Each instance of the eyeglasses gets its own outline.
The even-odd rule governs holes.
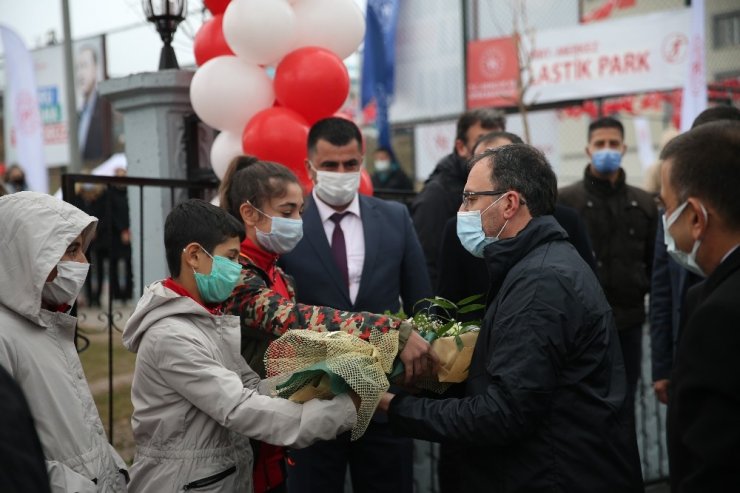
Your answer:
[[[462,202],[465,207],[469,207],[471,199],[473,199],[478,196],[495,196],[505,194],[510,190],[501,190],[497,191],[494,190],[490,191],[464,191],[462,194]]]

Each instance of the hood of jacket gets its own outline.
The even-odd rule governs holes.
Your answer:
[[[568,235],[551,214],[533,218],[516,236],[498,241],[485,247],[484,252],[484,258],[489,271],[490,284],[488,296],[488,302],[495,297],[502,285],[509,270],[534,249],[544,244],[554,241],[567,241]]]
[[[86,250],[94,235],[97,219],[83,212],[74,206],[50,195],[33,192],[20,192],[0,198],[0,279],[4,280],[0,285],[0,304],[38,325],[47,326],[41,317],[41,298],[44,285],[49,274],[59,261],[75,238],[82,234],[83,250]]]
[[[143,295],[125,326],[122,336],[123,345],[130,351],[136,353],[143,337],[147,330],[162,319],[175,316],[181,317],[186,316],[191,318],[196,317],[200,320],[194,323],[201,327],[215,326],[214,317],[207,309],[189,297],[180,295],[164,286],[162,281],[157,281],[146,287]]]

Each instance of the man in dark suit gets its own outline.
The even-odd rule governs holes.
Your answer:
[[[109,135],[111,123],[111,109],[108,101],[99,97],[97,86],[99,75],[98,53],[94,47],[86,44],[79,49],[75,62],[76,66],[76,82],[79,95],[78,122],[78,138],[81,158],[86,162],[97,162],[109,157],[111,150],[111,140]]]
[[[720,121],[700,126],[672,140],[663,151],[661,199],[665,207],[664,222],[667,250],[682,266],[700,275],[709,276],[705,282],[692,288],[689,295],[695,304],[680,336],[669,396],[668,413],[668,441],[672,492],[711,491],[740,491],[740,427],[737,422],[740,411],[740,360],[737,355],[740,344],[740,176],[740,122]]]
[[[406,314],[413,314],[415,303],[432,294],[422,251],[406,207],[401,204],[359,195],[358,191],[362,161],[362,137],[355,123],[339,118],[328,118],[315,123],[309,134],[307,165],[315,187],[307,199],[304,215],[304,238],[292,252],[281,257],[281,266],[296,280],[296,298],[300,303],[331,306],[338,309],[382,313],[386,311],[396,312],[400,309],[399,297]],[[386,419],[375,419],[361,439],[351,443],[348,433],[334,441],[320,443],[306,449],[291,453],[292,464],[288,472],[288,491],[293,492],[343,493],[346,470],[349,464],[354,492],[379,492],[410,493],[412,489],[412,440],[392,435]]]

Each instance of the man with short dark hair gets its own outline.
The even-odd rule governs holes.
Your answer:
[[[463,397],[439,400],[387,393],[381,400],[380,409],[387,409],[395,432],[429,440],[451,442],[466,449],[466,457],[460,464],[459,491],[512,492],[516,491],[619,492],[642,490],[639,459],[629,411],[625,406],[627,389],[622,358],[610,308],[594,274],[567,240],[567,235],[552,216],[556,198],[556,176],[542,153],[527,144],[513,144],[490,150],[473,159],[458,217],[458,236],[469,253],[485,259],[490,277],[486,315],[474,350]]]
[[[589,126],[586,153],[590,161],[584,172],[584,179],[560,190],[559,200],[562,204],[575,208],[584,219],[594,248],[598,277],[613,310],[624,358],[629,388],[630,407],[634,408],[634,397],[640,372],[643,324],[646,318],[645,309],[645,295],[649,292],[655,237],[657,225],[657,208],[651,195],[643,190],[626,184],[626,173],[621,166],[621,161],[627,147],[624,142],[624,128],[619,121],[610,116],[594,120]]]
[[[740,183],[740,121],[720,121],[699,126],[671,141],[663,151],[661,199],[665,207],[664,226],[668,253],[683,266],[708,279],[688,292],[694,304],[679,340],[668,405],[668,441],[672,492],[740,491],[740,428],[736,422],[740,413],[740,361],[737,352],[740,343]]]
[[[660,221],[657,226],[651,285],[650,308],[650,325],[652,372],[653,388],[657,398],[662,404],[667,404],[670,387],[670,377],[681,329],[685,321],[686,297],[689,288],[701,281],[702,277],[680,266],[667,252],[663,225]],[[702,111],[693,122],[692,129],[712,121],[725,120],[740,121],[740,109],[730,106],[715,106]]]
[[[447,221],[454,216],[460,205],[461,196],[468,174],[467,160],[473,155],[472,150],[479,137],[491,131],[505,130],[505,118],[500,111],[489,109],[476,109],[464,113],[457,122],[457,133],[453,152],[441,160],[427,180],[424,187],[412,204],[411,208],[414,225],[424,252],[431,282],[434,287],[437,283],[438,273],[437,263],[443,230]]]
[[[280,264],[295,280],[297,301],[304,304],[319,305],[355,312],[396,313],[402,308],[405,313],[412,314],[416,303],[432,294],[424,263],[422,251],[406,207],[401,204],[358,194],[360,171],[363,165],[362,134],[353,122],[339,118],[327,118],[314,124],[309,132],[307,168],[314,183],[313,192],[307,197],[303,220],[303,238],[292,252],[281,256]],[[412,440],[392,434],[386,418],[374,418],[364,436],[352,443],[348,433],[333,441],[319,443],[291,454],[292,464],[288,469],[288,490],[292,493],[340,493],[344,491],[344,482],[348,465],[355,493],[386,491],[412,493]],[[425,342],[416,332],[408,340]]]

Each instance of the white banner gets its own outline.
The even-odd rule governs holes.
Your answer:
[[[105,73],[103,36],[73,42],[73,52],[75,71],[76,107],[71,110],[67,107],[63,48],[61,44],[34,50],[31,55],[35,69],[38,92],[37,98],[43,127],[43,137],[44,159],[48,167],[63,166],[69,164],[68,123],[72,114],[72,121],[78,121],[79,145],[83,161],[94,161],[106,157],[100,150],[102,134],[109,131],[101,115],[101,101],[97,96],[97,82],[104,79]],[[6,126],[5,139],[6,161],[11,162],[16,159],[15,120],[7,110],[6,104],[5,118]]]
[[[42,125],[37,94],[36,76],[33,61],[21,38],[8,27],[0,25],[0,32],[4,50],[7,87],[5,97],[6,114],[12,115],[15,124],[13,129],[6,128],[6,134],[13,133],[17,151],[13,159],[6,159],[9,164],[18,164],[24,171],[27,184],[30,190],[48,194],[48,176],[44,159]]]
[[[684,86],[682,96],[681,131],[686,131],[690,129],[694,120],[701,112],[707,108],[707,90],[705,56],[705,17],[704,0],[692,0],[691,9],[691,26],[688,61]]]
[[[455,144],[456,128],[456,120],[427,124],[419,124],[414,127],[414,140],[415,174],[417,181],[423,181],[427,179],[434,169],[437,163],[444,157],[452,152]]]
[[[635,117],[633,121],[635,132],[638,155],[643,171],[647,171],[656,161],[650,124],[647,118],[643,117]]]
[[[687,72],[688,56],[689,9],[680,10],[628,17],[585,25],[534,32],[533,41],[525,37],[523,41],[531,57],[531,76],[525,71],[525,83],[532,84],[525,96],[527,104],[535,104],[650,91],[673,89],[683,86]]]

